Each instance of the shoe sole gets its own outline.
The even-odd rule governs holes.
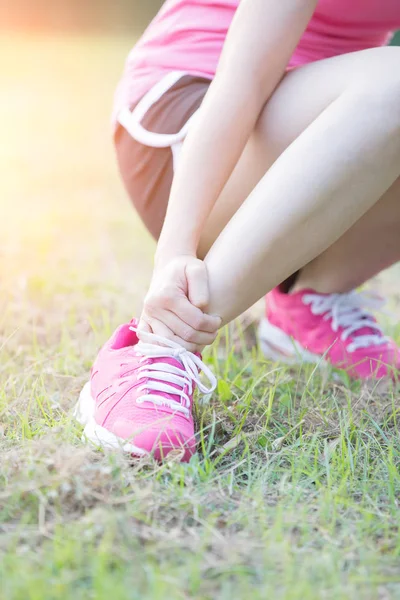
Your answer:
[[[80,424],[84,426],[84,431],[82,437],[82,441],[107,450],[119,450],[133,455],[138,457],[150,454],[146,450],[139,448],[123,439],[118,437],[97,423],[94,418],[95,410],[95,402],[91,394],[91,387],[89,381],[83,388],[73,412],[73,416]]]
[[[291,337],[277,327],[271,324],[265,317],[259,325],[258,334],[260,347],[265,357],[273,361],[279,361],[289,365],[304,364],[318,364],[324,366],[328,363],[320,356],[309,352]]]

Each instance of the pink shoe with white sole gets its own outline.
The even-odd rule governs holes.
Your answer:
[[[182,450],[182,461],[188,461],[196,450],[192,411],[194,390],[197,386],[204,395],[210,393],[216,388],[216,378],[198,355],[192,354],[177,344],[151,334],[145,334],[145,342],[139,341],[135,331],[136,323],[121,325],[100,351],[92,369],[90,382],[83,388],[74,413],[79,422],[85,426],[84,437],[96,446],[123,450],[135,456],[153,455],[156,460],[162,460],[173,450]],[[199,379],[200,371],[204,372],[210,383],[210,388],[205,387]]]
[[[376,320],[368,309],[377,307],[377,299],[356,291],[339,294],[318,294],[311,290],[304,290],[291,294],[286,293],[279,287],[270,292],[266,298],[266,318],[261,322],[259,332],[260,346],[266,357],[290,364],[301,363],[329,363],[338,368],[346,370],[351,377],[362,379],[380,379],[387,376],[397,376],[400,364],[400,350],[392,340],[384,335]]]

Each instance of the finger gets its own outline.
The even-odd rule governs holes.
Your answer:
[[[150,325],[146,320],[144,316],[145,315],[142,315],[137,326],[137,330],[138,332],[141,331],[145,332],[152,333],[152,330]]]
[[[162,322],[157,319],[151,319],[151,326],[153,333],[166,339],[174,342],[184,347],[189,351],[194,353],[199,351],[199,348],[196,344],[188,342],[173,333],[173,331],[166,325]],[[140,332],[138,332],[138,336],[140,340]]]
[[[212,344],[215,340],[217,335],[217,331],[211,332],[198,331],[189,325],[175,314],[170,311],[163,311],[158,317],[160,321],[164,324],[177,336],[187,342],[203,347]]]
[[[209,301],[209,294],[208,275],[206,266],[203,262],[199,261],[197,262],[188,264],[185,269],[188,289],[188,299],[190,300],[191,304],[200,309],[204,310],[207,308]]]
[[[190,301],[185,296],[181,295],[176,297],[170,305],[169,310],[175,314],[183,321],[197,331],[201,331],[211,333],[215,333],[221,327],[222,319],[215,315],[209,315],[203,312],[198,308],[192,305]]]

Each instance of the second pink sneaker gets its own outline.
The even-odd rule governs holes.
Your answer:
[[[266,316],[260,324],[259,335],[261,349],[268,359],[278,360],[291,364],[304,362],[315,363],[327,362],[338,368],[346,370],[350,376],[361,379],[380,378],[388,376],[396,376],[400,362],[400,352],[394,341],[385,336],[373,315],[367,310],[375,305],[377,301],[364,294],[356,291],[340,294],[318,294],[311,290],[304,290],[288,295],[279,287],[269,293],[266,298]]]
[[[173,450],[182,450],[182,460],[187,462],[196,450],[192,409],[194,391],[196,387],[203,393],[211,393],[216,387],[215,377],[199,356],[189,352],[177,344],[151,334],[145,334],[145,342],[139,341],[135,331],[136,321],[118,328],[114,334],[101,350],[91,371],[91,379],[82,390],[75,412],[77,420],[85,426],[83,438],[97,446],[122,450],[137,456],[152,454],[156,460],[162,460]],[[200,371],[204,372],[211,384],[208,389],[200,380]]]

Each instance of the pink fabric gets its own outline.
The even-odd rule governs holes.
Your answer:
[[[177,70],[211,79],[214,77],[227,32],[239,3],[239,0],[167,0],[161,10],[128,56],[124,73],[117,90],[115,101],[115,114],[123,107],[131,106],[168,72]],[[400,28],[400,0],[321,0],[289,64],[290,68],[325,58],[387,44],[394,30]]]

